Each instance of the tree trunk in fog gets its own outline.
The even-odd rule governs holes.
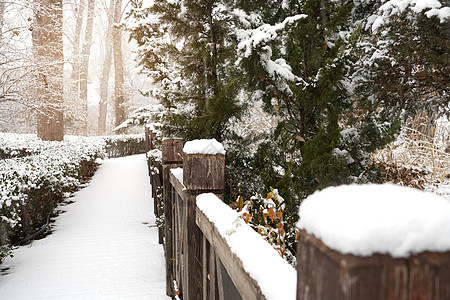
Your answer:
[[[73,44],[73,60],[72,67],[71,82],[73,90],[72,96],[78,97],[79,93],[80,73],[80,61],[81,63],[80,54],[80,46],[81,36],[83,21],[84,8],[85,6],[82,0],[81,0],[77,10],[76,26],[75,28]]]
[[[108,93],[110,72],[111,71],[112,47],[112,29],[114,13],[114,0],[111,0],[108,15],[108,26],[105,43],[105,57],[103,67],[101,80],[100,85],[100,96],[99,111],[98,134],[100,135],[105,134],[106,130],[107,108]]]
[[[114,27],[113,30],[113,40],[114,60],[115,82],[115,126],[119,126],[125,119],[125,109],[124,105],[125,101],[124,84],[124,71],[123,67],[122,46],[122,33],[120,28]],[[114,23],[119,24],[121,20],[122,0],[115,0],[114,19]]]
[[[5,9],[5,3],[0,1],[0,39],[2,38],[1,33],[2,35],[4,22],[4,17],[3,17]]]
[[[80,100],[82,104],[84,116],[83,129],[83,133],[87,136],[88,126],[88,102],[87,98],[88,90],[88,75],[89,65],[90,49],[92,42],[92,34],[93,28],[94,14],[95,0],[88,0],[87,17],[85,36],[82,49],[81,57],[80,80]]]
[[[62,0],[41,0],[36,3],[37,7],[35,11],[34,29],[32,34],[34,53],[37,64],[36,92],[36,96],[39,100],[40,104],[40,108],[37,115],[37,129],[38,137],[44,140],[52,140],[61,141],[64,137],[63,110],[63,20]]]

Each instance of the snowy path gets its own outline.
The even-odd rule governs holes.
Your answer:
[[[165,296],[165,275],[163,249],[158,243],[157,228],[150,226],[156,224],[153,212],[153,204],[150,197],[151,192],[144,155],[133,156],[106,160],[102,164],[88,187],[78,192],[71,199],[76,202],[60,208],[67,211],[57,218],[53,228],[53,234],[14,251],[15,258],[5,260],[0,269],[7,269],[0,273],[0,299],[129,299],[171,299]]]

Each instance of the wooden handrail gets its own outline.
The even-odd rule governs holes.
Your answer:
[[[210,222],[201,210],[197,206],[196,211],[196,223],[206,238],[221,262],[224,266],[242,298],[243,299],[266,299],[263,295],[259,286],[257,283],[244,269],[242,261],[234,254],[227,243],[220,234],[214,224]]]

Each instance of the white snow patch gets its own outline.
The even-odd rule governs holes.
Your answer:
[[[225,239],[231,250],[242,262],[245,270],[257,282],[260,287],[262,292],[268,300],[287,300],[296,298],[297,275],[296,270],[283,259],[264,239],[239,217],[238,212],[234,211],[212,193],[202,194],[197,197],[197,206],[217,228],[221,236]]]
[[[175,169],[171,169],[170,171],[177,179],[182,185],[183,183],[183,169],[181,168],[173,168]]]
[[[157,161],[162,162],[162,151],[158,149],[153,149],[149,151],[146,153],[147,158],[152,158]]]
[[[443,198],[434,194],[392,184],[370,185],[354,185],[331,187],[315,193],[302,202],[300,209],[300,219],[298,227],[307,231],[323,241],[327,246],[343,253],[364,256],[369,256],[375,253],[389,254],[395,257],[407,257],[411,254],[426,251],[450,251],[450,203]]]
[[[200,140],[195,140],[186,142],[183,148],[183,152],[187,154],[221,154],[225,155],[226,151],[224,149],[223,145],[220,143],[215,139],[198,139]]]
[[[336,148],[332,150],[332,155],[336,156],[338,159],[345,160],[347,164],[351,164],[355,162],[353,158],[351,156],[348,151],[344,149],[345,150],[338,149],[340,148]]]

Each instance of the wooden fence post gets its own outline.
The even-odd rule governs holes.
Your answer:
[[[150,128],[146,127],[145,128],[145,143],[146,153],[153,149],[154,147],[153,143],[156,136],[156,132],[155,134]],[[149,176],[152,176],[153,162],[153,160],[149,159],[147,159],[148,171]],[[154,192],[156,188],[153,187],[153,183],[152,186],[152,190],[154,196],[155,194]]]
[[[150,135],[149,130],[150,132],[150,128],[146,127],[145,128],[145,139],[146,151],[147,153],[150,149],[150,140],[149,142]]]
[[[145,137],[146,153],[154,148],[153,143],[156,136],[156,134],[153,130],[148,127],[145,127]]]
[[[376,300],[380,299],[391,300],[405,300],[420,299],[427,300],[450,299],[450,252],[425,252],[405,258],[397,258],[384,254],[376,254],[366,257],[357,256],[349,254],[343,254],[328,247],[313,235],[301,229],[298,245],[298,269],[297,300],[304,299],[315,299],[319,300],[334,299],[357,300]]]
[[[175,295],[173,288],[173,282],[175,277],[173,273],[173,268],[175,256],[173,246],[173,222],[172,218],[173,202],[172,202],[174,193],[169,181],[170,169],[178,167],[182,167],[182,155],[183,141],[180,139],[164,139],[162,142],[162,163],[163,187],[164,213],[165,219],[164,232],[165,241],[164,245],[166,268],[166,295],[173,298]]]
[[[205,285],[205,272],[208,268],[209,253],[202,253],[209,250],[202,234],[196,223],[196,198],[200,193],[209,192],[213,192],[223,199],[223,195],[225,184],[225,154],[185,154],[183,158],[183,183],[186,189],[187,194],[185,214],[186,226],[184,243],[185,241],[184,264],[185,274],[183,280],[183,299],[193,300],[204,299],[204,292],[208,290]]]

